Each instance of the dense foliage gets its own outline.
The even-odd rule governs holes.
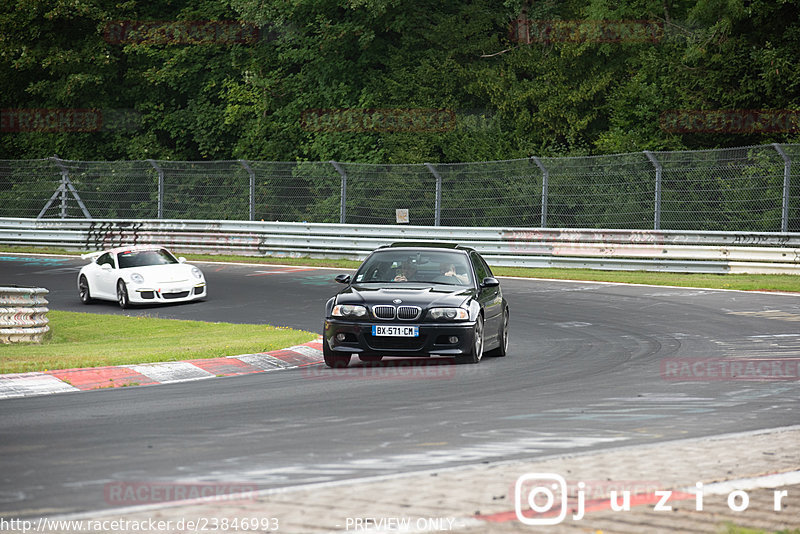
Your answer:
[[[734,146],[799,141],[797,121],[789,131],[746,131],[676,132],[663,128],[663,114],[672,110],[800,110],[800,4],[793,0],[565,0],[471,0],[203,0],[198,3],[172,0],[15,0],[0,4],[0,107],[6,110],[0,134],[0,159],[44,158],[56,154],[64,159],[191,160],[238,159],[282,161],[342,161],[384,163],[448,162],[510,159],[533,155],[550,156]],[[518,19],[526,19],[534,29],[564,21],[651,21],[661,29],[656,39],[615,38],[541,39],[520,38]],[[103,127],[92,131],[22,131],[9,121],[8,110],[91,109],[103,111]],[[239,38],[154,38],[139,27],[140,38],[120,39],[114,29],[145,21],[191,25],[201,21],[240,21],[243,31]],[[356,113],[320,124],[320,110],[357,109]],[[384,110],[380,125],[359,121],[365,110]],[[424,114],[446,109],[445,128],[426,119]],[[398,127],[387,127],[386,115],[410,110],[391,120],[406,121]]]

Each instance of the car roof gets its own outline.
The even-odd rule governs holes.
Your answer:
[[[151,250],[160,250],[166,248],[159,245],[132,245],[130,246],[123,246],[82,254],[80,258],[87,259],[94,259],[106,253],[118,254],[124,252],[144,251]]]
[[[382,246],[375,250],[380,250],[394,248],[409,248],[413,249],[422,248],[456,250],[466,252],[474,251],[474,249],[454,243],[442,242],[420,242],[409,241],[405,242],[396,242]]]

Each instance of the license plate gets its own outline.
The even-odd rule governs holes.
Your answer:
[[[402,326],[380,325],[373,325],[372,330],[372,335],[375,336],[404,337],[419,337],[419,326]]]

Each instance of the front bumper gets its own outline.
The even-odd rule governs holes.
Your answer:
[[[324,324],[324,340],[335,353],[375,356],[422,357],[427,356],[457,356],[470,352],[473,342],[475,322],[431,323],[367,322],[355,322],[328,318]],[[372,325],[419,326],[419,337],[394,337],[372,336]],[[458,338],[456,342],[450,341],[452,337]]]
[[[185,302],[205,298],[206,296],[206,285],[203,281],[196,283],[163,284],[159,287],[144,286],[133,286],[129,285],[129,298],[131,303],[142,304],[174,303]]]

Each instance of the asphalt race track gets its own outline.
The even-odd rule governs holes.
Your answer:
[[[355,373],[317,367],[151,387],[111,389],[0,401],[0,516],[30,517],[107,509],[115,505],[107,494],[107,484],[120,481],[248,483],[267,488],[520,458],[532,458],[613,447],[799,424],[800,392],[797,380],[676,379],[666,374],[677,358],[779,358],[796,366],[800,354],[800,296],[568,282],[504,279],[502,284],[511,308],[511,346],[507,358],[487,358],[476,366],[455,366],[445,359],[436,365],[399,360],[373,366],[354,362]],[[114,303],[79,304],[75,279],[82,260],[0,254],[0,283],[48,287],[51,309],[279,325],[320,332],[324,301],[340,287],[331,280],[338,271],[281,267],[202,264],[211,292],[207,302],[121,311]]]

